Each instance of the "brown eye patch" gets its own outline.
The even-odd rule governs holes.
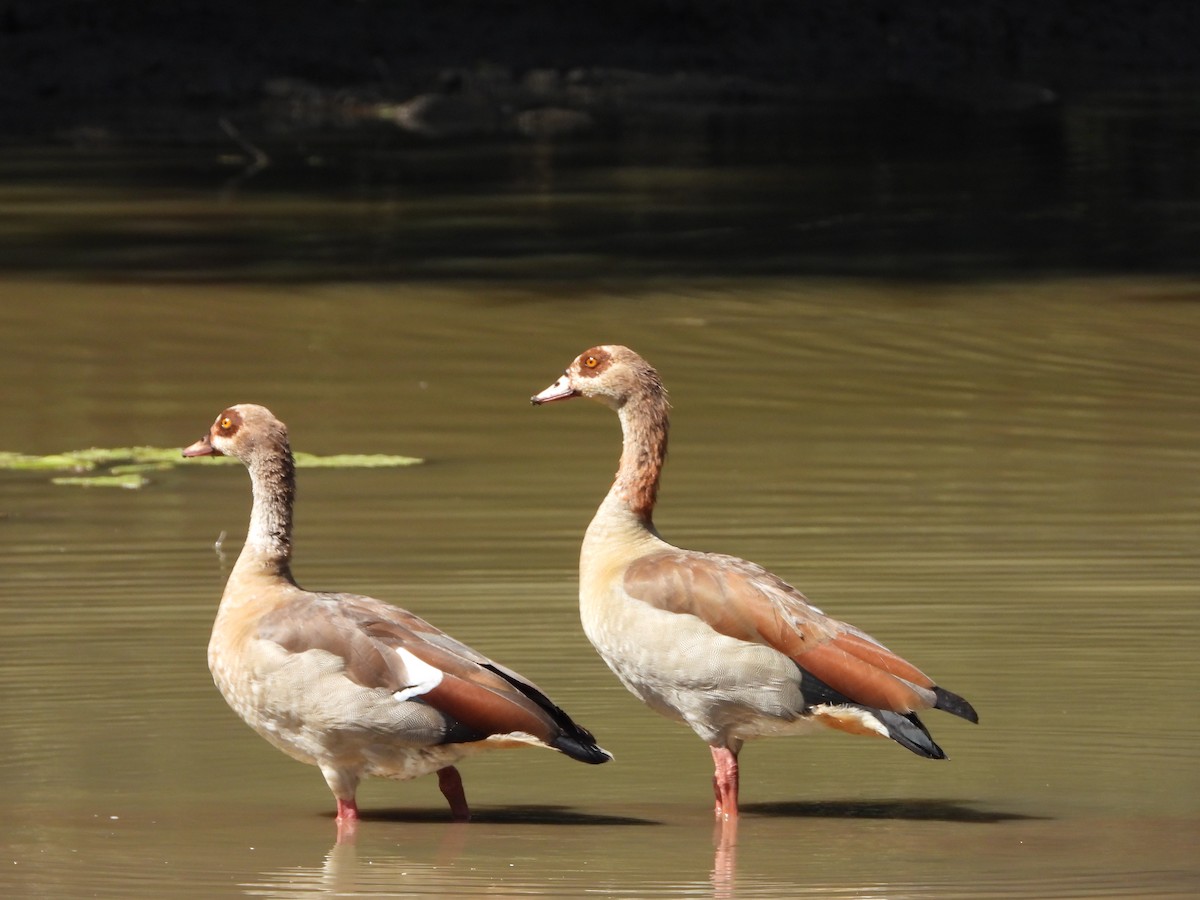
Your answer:
[[[590,376],[599,374],[607,365],[610,359],[609,353],[601,348],[597,347],[583,353],[579,358],[580,368],[581,374]]]
[[[242,423],[242,419],[239,413],[233,409],[228,409],[219,416],[216,424],[218,433],[222,435],[229,436],[236,432]]]

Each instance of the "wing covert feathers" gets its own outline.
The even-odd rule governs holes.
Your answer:
[[[258,637],[273,641],[294,654],[317,648],[342,658],[345,677],[364,687],[397,693],[413,687],[405,662],[406,653],[441,673],[435,684],[409,697],[429,705],[456,722],[451,730],[456,741],[482,739],[488,736],[522,732],[582,762],[600,763],[612,757],[595,743],[593,736],[552,702],[540,689],[509,669],[495,663],[411,613],[372,598],[343,594],[306,594],[266,615],[258,626]]]
[[[851,703],[904,715],[935,707],[975,722],[978,716],[967,700],[936,686],[927,675],[861,631],[825,615],[793,587],[760,566],[735,557],[672,549],[642,557],[629,565],[623,583],[629,597],[668,611],[697,616],[717,632],[736,639],[763,644],[791,658],[797,665]]]

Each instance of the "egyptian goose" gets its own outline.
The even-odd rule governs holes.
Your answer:
[[[916,714],[936,707],[976,723],[977,714],[967,700],[938,686],[923,673],[860,630],[824,614],[793,587],[759,565],[736,557],[680,549],[662,540],[652,520],[668,439],[668,397],[657,371],[635,352],[623,346],[605,345],[591,348],[576,358],[555,383],[530,399],[536,405],[582,396],[602,401],[618,413],[623,431],[623,449],[615,481],[587,529],[580,556],[580,604],[583,629],[596,650],[628,690],[660,714],[690,726],[710,747],[714,763],[715,814],[722,821],[737,820],[738,754],[745,740],[758,737],[802,733],[826,727],[852,733],[888,737],[922,757],[946,758]]]
[[[612,756],[533,684],[405,610],[366,596],[303,590],[290,573],[293,504],[295,492],[294,465],[285,425],[263,406],[244,404],[223,410],[205,436],[182,451],[185,457],[230,455],[247,465],[252,482],[253,504],[246,542],[227,582],[212,632],[207,655],[215,682],[232,709],[261,736],[293,758],[319,767],[336,799],[339,836],[352,832],[357,821],[356,788],[364,775],[406,780],[436,771],[455,820],[469,819],[469,809],[455,761],[486,749],[527,745],[552,748],[585,763],[605,763]]]

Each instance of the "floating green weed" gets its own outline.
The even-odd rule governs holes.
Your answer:
[[[184,460],[179,448],[161,448],[140,446],[123,448],[91,448],[41,456],[0,450],[0,469],[73,473],[52,478],[54,484],[90,487],[115,487],[137,489],[149,483],[146,473],[164,471],[182,464],[222,465],[239,464],[238,460],[228,457],[203,457]],[[323,456],[307,453],[295,453],[295,460],[297,468],[376,468],[410,466],[423,462],[421,458],[393,455],[346,454]]]
[[[296,451],[294,455],[297,468],[377,468],[407,466],[424,462],[420,458],[390,455],[337,454],[328,456],[320,456]]]
[[[52,484],[88,487],[114,487],[128,489],[138,489],[149,483],[148,479],[138,474],[132,473],[118,474],[56,477],[52,479]]]
[[[19,470],[65,470],[86,471],[94,468],[96,463],[84,460],[73,454],[56,454],[44,456],[34,456],[10,452],[0,451],[0,468]]]

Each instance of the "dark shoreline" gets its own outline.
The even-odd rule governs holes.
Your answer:
[[[514,115],[532,109],[584,110],[592,122],[550,120],[549,131],[606,123],[606,116],[720,105],[778,105],[896,97],[973,113],[1019,112],[1070,94],[1163,80],[1200,78],[1200,6],[1179,2],[1074,4],[1063,0],[972,3],[907,2],[809,3],[703,0],[616,0],[602,4],[302,0],[287,6],[231,0],[174,0],[170,3],[9,0],[0,3],[0,125],[7,140],[93,135],[120,139],[219,140],[219,118],[255,125],[279,114],[279,85],[302,123],[353,122],[359,109],[406,104],[421,96],[482,102]],[[488,127],[485,118],[478,127],[513,128],[512,118]]]

